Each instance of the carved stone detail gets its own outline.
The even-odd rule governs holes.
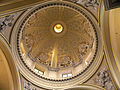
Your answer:
[[[107,90],[115,90],[114,86],[110,77],[108,70],[105,68],[104,67],[102,71],[101,69],[101,71],[97,73],[97,76],[94,80],[94,82],[101,86]]]
[[[38,90],[35,88],[31,86],[33,85],[29,82],[24,82],[23,85],[23,90]]]
[[[0,18],[0,32],[1,32],[7,28],[7,27],[11,27],[12,26],[12,22],[14,19],[14,15],[9,15],[7,16],[6,16],[2,18]]]

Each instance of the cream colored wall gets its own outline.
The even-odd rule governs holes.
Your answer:
[[[6,40],[1,34],[0,32],[0,90],[21,90],[20,87],[21,87],[19,73],[15,64],[15,60],[13,58],[10,49],[11,51],[10,46]]]
[[[120,90],[120,8],[114,9],[107,11],[105,11],[103,1],[101,4],[99,20],[100,21],[99,24],[102,31],[103,38],[104,44],[104,49],[107,60],[108,66],[109,68],[114,81],[115,81],[115,85],[116,85],[118,90]]]
[[[111,10],[110,9],[109,16],[109,20],[110,34],[111,38],[110,36],[112,48],[113,52],[116,62],[118,69],[119,67],[119,73],[120,71],[120,8],[115,9]]]
[[[14,90],[12,77],[8,63],[4,54],[0,48],[0,90]]]

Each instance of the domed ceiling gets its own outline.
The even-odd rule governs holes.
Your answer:
[[[84,9],[83,7],[67,1],[49,1],[48,3],[46,2],[35,7],[27,11],[22,15],[21,16],[14,28],[15,34],[13,37],[15,37],[17,41],[17,43],[14,47],[15,52],[17,55],[16,57],[18,58],[20,63],[22,60],[22,65],[24,65],[25,69],[29,70],[32,74],[33,76],[37,76],[43,80],[54,81],[58,84],[57,82],[72,80],[73,79],[78,78],[82,80],[82,74],[85,78],[89,77],[84,75],[89,73],[86,73],[91,71],[90,77],[93,74],[99,65],[101,61],[101,56],[98,55],[103,51],[101,51],[102,45],[100,37],[99,29],[96,23],[95,19],[88,10]],[[100,41],[101,45],[99,43]]]
[[[40,67],[43,66],[41,70],[45,69],[43,73],[48,74],[47,70],[50,70],[51,72],[55,72],[55,76],[54,79],[62,79],[61,74],[65,72],[66,72],[69,68],[71,75],[73,71],[70,69],[75,70],[75,71],[74,75],[80,73],[88,67],[94,56],[96,49],[96,43],[97,45],[95,31],[92,26],[87,16],[86,16],[81,12],[77,10],[72,7],[64,5],[62,5],[58,3],[57,5],[49,5],[45,7],[39,9],[33,12],[26,19],[21,29],[21,37],[19,37],[20,42],[19,47],[21,43],[21,52],[23,49],[22,55],[22,59],[25,60],[26,58],[32,60],[32,61],[37,63]],[[75,69],[80,66],[80,70],[76,71]],[[47,75],[42,75],[48,77],[46,78],[51,78],[51,76]]]

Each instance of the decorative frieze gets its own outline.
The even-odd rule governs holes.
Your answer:
[[[13,23],[12,21],[14,20],[14,14],[13,14],[11,15],[10,15],[0,18],[0,32],[1,32],[7,28],[8,27],[10,27],[14,24]]]

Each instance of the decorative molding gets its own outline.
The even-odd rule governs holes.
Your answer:
[[[113,9],[118,8],[120,7],[120,0],[103,0],[106,12],[108,10],[109,10]]]
[[[87,8],[91,8],[90,7],[94,10],[92,11],[96,11],[97,12],[99,4],[99,0],[69,0],[69,1],[80,4]]]
[[[7,4],[6,2],[6,0],[4,2],[5,4],[1,4],[0,7],[0,16],[2,16],[12,13],[16,12],[27,9],[33,6],[34,5],[39,4],[44,1],[48,1],[46,0],[31,0],[33,1],[27,0],[19,0],[9,1]]]
[[[12,28],[14,25],[17,19],[23,12],[24,11],[19,11],[21,12],[17,12],[3,17],[0,17],[0,34],[6,39],[10,46],[10,38],[12,30]]]

